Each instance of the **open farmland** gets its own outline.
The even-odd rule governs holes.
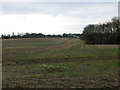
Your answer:
[[[3,88],[57,88],[96,88],[113,87],[118,86],[118,46],[116,45],[85,45],[84,42],[79,39],[75,38],[34,38],[26,39],[28,38],[24,39],[9,39],[3,40],[3,58],[2,62],[3,68],[2,72],[3,74]]]

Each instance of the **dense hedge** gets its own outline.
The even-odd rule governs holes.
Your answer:
[[[119,44],[120,40],[119,41],[120,29],[120,20],[116,17],[115,17],[109,22],[107,22],[103,24],[95,24],[89,25],[85,27],[83,33],[81,35],[81,39],[85,40],[85,43],[88,44]]]

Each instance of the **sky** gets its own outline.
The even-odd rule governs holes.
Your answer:
[[[55,0],[50,1],[52,2],[47,2],[47,0],[46,0],[43,2],[36,0],[33,2],[29,2],[26,0],[23,1],[25,2],[16,2],[13,0],[12,0],[13,2],[6,0],[6,2],[0,2],[0,34],[11,34],[13,31],[15,34],[20,33],[27,33],[25,32],[34,33],[53,34],[73,33],[82,33],[83,30],[86,25],[91,24],[103,23],[107,21],[110,21],[112,17],[117,16],[118,16],[118,4],[117,0],[109,0],[110,2],[107,0],[105,2],[101,0],[101,2],[94,2],[95,0],[90,1],[92,2],[87,2],[89,0],[85,0],[86,2],[72,2],[72,0],[71,1],[71,2],[62,2],[55,2]]]

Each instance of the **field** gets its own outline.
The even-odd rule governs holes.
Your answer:
[[[83,41],[77,38],[33,38],[29,39],[25,38],[27,39],[13,39],[3,40],[3,54],[2,52],[3,58],[2,63],[3,83],[3,88],[97,88],[114,87],[119,85],[118,80],[118,46],[116,45],[85,45]]]

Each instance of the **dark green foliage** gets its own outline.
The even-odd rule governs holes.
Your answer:
[[[8,34],[9,35],[2,35],[4,34],[1,35],[2,39],[6,39],[19,38],[35,38],[48,37],[70,37],[79,38],[80,34],[74,34],[76,33],[72,34],[71,33],[69,34],[63,33],[65,34],[61,35],[60,34],[54,35],[56,34],[50,35],[51,34],[45,35],[41,33],[26,33],[23,35],[18,33],[18,35],[15,35],[13,31],[12,35]]]
[[[111,21],[112,22],[109,22],[102,24],[89,25],[85,27],[83,33],[81,35],[81,39],[85,40],[85,43],[88,44],[119,44],[119,40],[120,28],[120,22],[118,18],[114,17]]]

